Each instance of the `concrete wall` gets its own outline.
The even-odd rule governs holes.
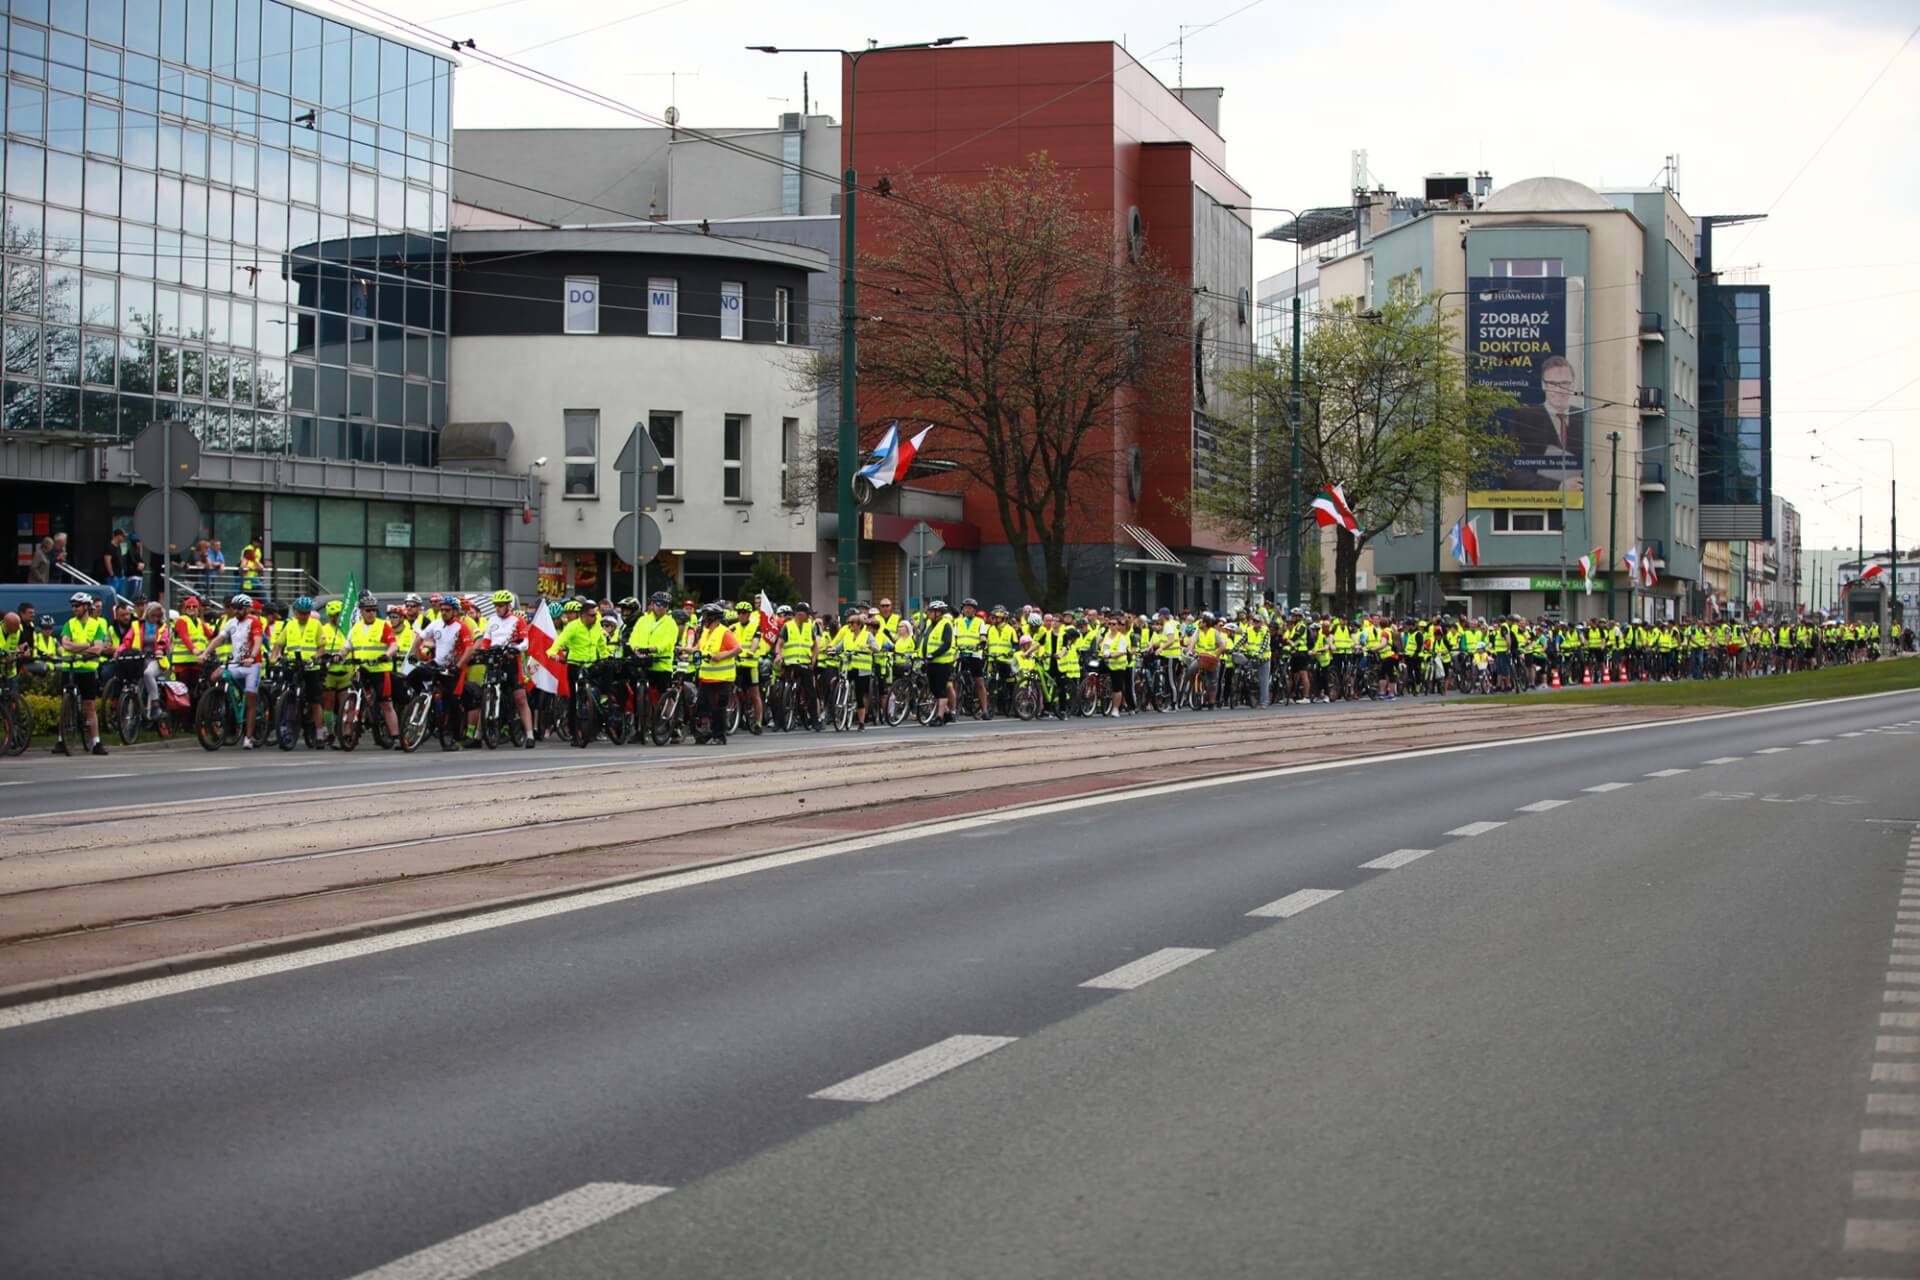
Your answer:
[[[790,368],[793,349],[741,343],[554,334],[545,336],[455,338],[451,354],[454,415],[459,421],[507,421],[515,429],[508,469],[522,474],[538,456],[550,461],[536,476],[542,495],[539,533],[546,547],[573,550],[607,550],[619,517],[619,484],[611,465],[635,423],[645,423],[651,411],[681,414],[677,499],[662,501],[658,513],[665,549],[796,552],[812,550],[813,511],[786,508],[779,499],[781,419],[798,418],[803,447],[815,431],[814,398],[793,391]],[[589,409],[600,412],[598,496],[574,500],[563,496],[564,411]],[[746,414],[751,420],[746,501],[722,501],[722,424],[726,414]]]

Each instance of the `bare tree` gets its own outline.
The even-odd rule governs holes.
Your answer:
[[[937,425],[925,448],[990,494],[1027,596],[1054,608],[1065,605],[1074,569],[1068,550],[1070,523],[1077,510],[1111,501],[1115,479],[1114,423],[1126,411],[1150,412],[1184,390],[1186,346],[1192,308],[1187,289],[1149,256],[1135,261],[1110,219],[1081,212],[1071,179],[1041,153],[1022,167],[994,171],[968,184],[939,179],[901,184],[897,197],[868,203],[883,251],[863,258],[858,367],[863,400],[889,407],[886,417]],[[834,381],[834,364],[824,357],[814,360],[816,386]]]

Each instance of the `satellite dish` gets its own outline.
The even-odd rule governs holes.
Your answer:
[[[680,116],[676,106],[669,105],[664,114],[664,119],[668,126],[677,126]]]

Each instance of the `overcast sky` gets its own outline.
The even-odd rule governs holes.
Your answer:
[[[1804,513],[1807,547],[1852,546],[1863,494],[1869,548],[1887,545],[1887,446],[1857,443],[1859,435],[1900,439],[1903,542],[1920,543],[1920,91],[1920,38],[1904,45],[1920,20],[1917,0],[1696,0],[1685,7],[1644,0],[1580,3],[1304,5],[1281,0],[1207,0],[1184,11],[1141,0],[977,0],[923,20],[914,6],[854,0],[807,5],[747,0],[370,0],[386,11],[658,115],[672,101],[693,128],[772,123],[776,112],[799,109],[801,72],[811,72],[813,99],[838,114],[837,59],[746,53],[746,43],[847,46],[965,34],[973,44],[1118,39],[1170,84],[1176,81],[1176,23],[1186,22],[1185,83],[1221,85],[1230,168],[1260,204],[1295,206],[1345,202],[1351,151],[1363,147],[1379,183],[1412,194],[1428,172],[1490,170],[1496,185],[1548,173],[1600,186],[1652,184],[1670,151],[1680,155],[1679,196],[1690,213],[1771,212],[1759,227],[1724,232],[1715,257],[1773,286],[1775,488]],[[634,120],[467,60],[456,77],[455,114],[459,127],[637,124]],[[1260,241],[1256,274],[1291,266],[1290,250]]]

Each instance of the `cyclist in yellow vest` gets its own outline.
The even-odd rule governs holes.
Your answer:
[[[1100,656],[1111,676],[1113,690],[1108,714],[1118,716],[1123,709],[1134,711],[1131,689],[1133,660],[1130,626],[1117,625],[1106,630],[1100,638]]]
[[[359,617],[349,629],[346,637],[352,658],[361,668],[364,688],[381,713],[388,732],[390,746],[397,744],[399,733],[397,716],[392,700],[392,672],[399,641],[392,626],[380,618],[377,598],[367,593],[357,601]]]
[[[957,675],[960,680],[970,682],[975,692],[976,706],[975,719],[987,719],[986,668],[986,635],[988,624],[975,599],[969,597],[962,600],[960,616],[953,621],[957,658]]]
[[[99,736],[96,703],[100,696],[98,669],[101,657],[112,650],[109,624],[94,613],[96,602],[93,596],[77,591],[69,599],[71,615],[59,630],[59,650],[69,668],[88,742],[86,749],[98,757],[108,753]],[[63,739],[56,742],[52,753],[62,755],[71,754]]]
[[[1193,670],[1197,673],[1204,700],[1203,705],[1210,708],[1216,704],[1219,684],[1219,663],[1224,646],[1224,639],[1217,627],[1214,613],[1207,611],[1201,613],[1190,646],[1193,657]]]
[[[319,664],[322,654],[330,652],[331,629],[314,613],[314,602],[310,596],[300,596],[293,601],[291,618],[280,625],[269,644],[274,661],[293,660],[300,664],[299,676],[308,704],[312,728],[321,741],[325,741],[324,699],[326,693],[325,676]]]
[[[986,633],[984,645],[987,665],[1003,686],[1010,687],[1013,678],[1015,652],[1020,636],[1018,629],[1011,623],[1009,614],[1004,606],[994,605]],[[995,709],[989,700],[982,700],[983,719],[992,719]]]
[[[716,604],[710,604],[701,608],[696,646],[699,664],[697,675],[699,694],[696,712],[696,742],[715,745],[726,745],[726,699],[729,689],[735,687],[740,640],[728,623],[724,609]],[[704,734],[699,727],[703,717],[705,724]]]
[[[760,614],[753,601],[742,599],[736,604],[734,621],[730,624],[740,644],[736,680],[743,724],[752,735],[761,735],[764,707],[760,683],[760,674],[768,648],[762,633]]]
[[[951,680],[957,649],[954,619],[948,616],[946,602],[934,599],[927,607],[928,618],[920,649],[925,663],[929,687],[936,701],[934,716],[927,727],[952,724],[955,718],[951,709]]]
[[[815,670],[823,640],[819,624],[814,620],[810,603],[801,600],[792,607],[792,617],[781,625],[778,641],[778,661],[781,669],[793,668],[802,705],[798,710],[801,720],[812,729],[819,725],[815,680]]]

